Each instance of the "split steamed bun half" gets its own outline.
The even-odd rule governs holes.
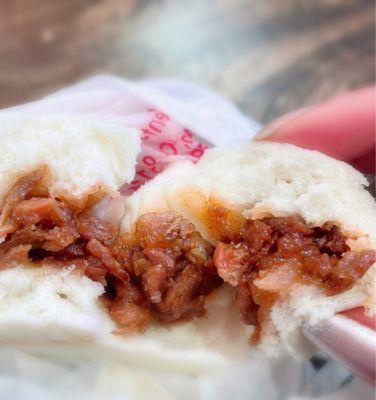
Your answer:
[[[186,162],[171,167],[132,195],[126,202],[126,212],[122,228],[131,232],[137,218],[148,212],[175,211],[194,223],[204,238],[215,244],[218,239],[212,235],[210,225],[202,213],[210,200],[240,212],[246,219],[258,219],[271,216],[280,217],[299,214],[310,227],[320,227],[328,221],[335,224],[347,238],[347,245],[355,252],[376,248],[376,206],[374,200],[365,188],[368,184],[364,176],[349,165],[314,151],[304,150],[291,145],[263,142],[254,142],[249,147],[227,149],[217,148],[208,151],[196,165]],[[366,274],[350,289],[333,296],[328,296],[321,290],[313,285],[294,285],[285,297],[274,304],[270,316],[269,328],[262,334],[260,347],[269,354],[276,354],[284,347],[295,353],[304,350],[305,343],[300,331],[300,326],[312,324],[331,317],[334,313],[363,304],[371,311],[375,309],[375,263]]]
[[[143,333],[127,336],[113,334],[117,327],[99,300],[105,290],[103,286],[67,266],[63,268],[52,265],[37,266],[30,262],[22,262],[9,268],[0,269],[0,346],[15,348],[70,360],[86,358],[109,358],[136,365],[192,373],[203,372],[225,366],[249,351],[244,327],[232,311],[230,298],[226,287],[214,294],[208,307],[210,317],[173,327],[153,326]],[[139,131],[126,128],[110,120],[75,114],[34,116],[22,113],[2,113],[0,117],[0,200],[4,201],[5,196],[19,179],[42,166],[47,166],[48,172],[42,181],[52,197],[84,206],[90,197],[97,198],[119,196],[118,189],[125,183],[131,182],[135,173],[136,158],[140,150]]]

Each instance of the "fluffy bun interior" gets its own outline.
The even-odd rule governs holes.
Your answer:
[[[69,269],[62,269],[45,266],[41,267],[28,265],[21,265],[0,272],[0,342],[10,342],[17,343],[34,342],[39,343],[65,341],[71,342],[78,341],[86,341],[96,336],[96,332],[101,331],[101,311],[98,305],[97,298],[105,291],[101,285]]]
[[[117,327],[107,313],[99,298],[104,291],[103,286],[78,273],[72,268],[57,268],[53,266],[43,266],[21,265],[0,272],[0,345],[15,348],[70,361],[74,360],[91,359],[117,360],[128,364],[174,372],[179,371],[192,374],[203,373],[221,368],[248,357],[251,350],[248,345],[245,330],[236,317],[231,306],[229,288],[224,288],[213,295],[208,303],[208,318],[170,326],[154,326],[143,333],[124,336],[113,334]]]

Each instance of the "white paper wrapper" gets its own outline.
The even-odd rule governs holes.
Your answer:
[[[373,392],[371,388],[352,376],[345,370],[323,356],[316,357],[314,361],[300,364],[290,359],[270,361],[257,353],[246,363],[219,373],[194,376],[138,369],[130,365],[98,362],[73,362],[69,365],[57,360],[45,359],[10,349],[0,349],[0,400],[59,400],[87,400],[197,399],[201,400],[252,399],[274,400],[281,399],[306,399],[317,398],[330,400],[373,399]],[[208,90],[184,82],[173,80],[162,80],[131,82],[108,76],[98,76],[58,92],[41,100],[14,108],[25,112],[38,113],[83,112],[107,117],[127,126],[142,130],[142,151],[139,157],[134,183],[122,190],[126,194],[132,192],[163,169],[166,164],[178,159],[198,160],[207,148],[213,146],[225,146],[233,143],[248,142],[261,126],[240,113],[232,104]]]
[[[76,112],[93,114],[112,119],[126,126],[141,129],[142,151],[139,157],[135,180],[127,192],[132,191],[162,170],[166,164],[181,159],[197,161],[209,146],[224,146],[232,143],[249,142],[250,138],[259,130],[260,125],[244,116],[229,102],[208,90],[180,81],[168,80],[132,82],[109,76],[99,76],[87,80],[74,86],[60,91],[39,101],[13,108],[26,112],[33,113]]]

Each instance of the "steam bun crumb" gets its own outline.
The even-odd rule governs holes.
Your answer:
[[[0,272],[0,342],[13,341],[21,341],[38,342],[68,340],[69,342],[77,340],[85,340],[96,335],[94,333],[100,331],[101,313],[97,300],[104,291],[102,286],[68,268],[63,269],[46,266],[40,267],[24,265],[13,268],[7,269]]]

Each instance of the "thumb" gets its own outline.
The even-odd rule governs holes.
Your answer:
[[[368,87],[336,97],[320,105],[291,113],[281,117],[265,127],[260,133],[256,140],[264,139],[279,142],[294,144],[300,147],[320,151],[337,159],[350,162],[355,160],[364,172],[370,172],[374,169],[375,139],[375,87]]]

